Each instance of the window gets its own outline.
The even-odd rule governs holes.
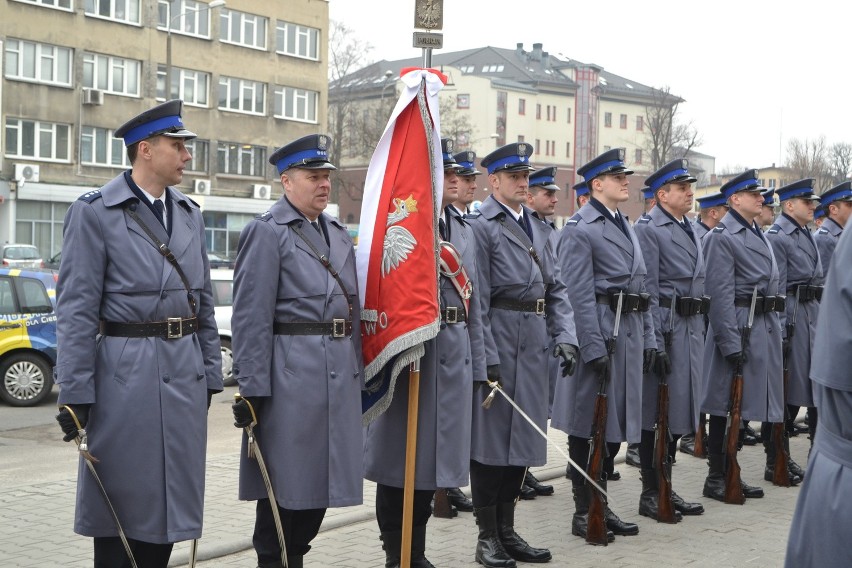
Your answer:
[[[86,15],[134,24],[140,24],[140,0],[85,0],[85,11]]]
[[[573,108],[569,107],[567,109],[567,123],[569,123],[569,125],[572,121],[572,109]]]
[[[625,114],[621,114],[620,117],[620,128],[625,129],[627,128],[627,115]]]
[[[640,149],[636,149],[635,152],[634,163],[638,165],[638,164],[642,164],[642,150]]]
[[[206,244],[208,252],[216,254],[226,258],[233,258],[236,253],[242,229],[253,219],[255,215],[204,211],[203,215],[206,237]],[[212,285],[218,285],[215,280]]]
[[[535,143],[534,152],[535,154],[539,154],[540,148],[540,139],[536,139]]]
[[[571,146],[570,142],[567,142],[566,145],[566,158],[570,158],[571,154]]]
[[[470,109],[470,94],[458,94],[457,97],[457,109]]]
[[[604,126],[607,127],[611,127],[612,125],[612,113],[607,111],[604,115]]]
[[[39,5],[50,8],[58,9],[71,10],[71,0],[17,0],[19,1]]]
[[[519,99],[519,105],[518,109],[519,115],[525,115],[525,99]]]
[[[639,131],[643,131],[644,129],[644,117],[642,116],[637,116],[636,119],[636,130]]]
[[[169,29],[177,33],[205,38],[209,38],[210,21],[209,23],[210,11],[207,5],[193,0],[158,0],[158,29],[165,30]]]
[[[556,105],[553,105],[552,110],[552,118],[551,120],[555,122],[557,119],[557,109]]]
[[[263,115],[265,112],[265,83],[221,76],[219,82],[219,98],[218,105],[219,109]]]
[[[134,60],[91,53],[84,53],[83,60],[83,86],[100,90],[113,94],[131,96],[140,96],[140,80],[141,62]]]
[[[504,65],[500,64],[501,65],[493,64],[487,64],[483,66],[481,72],[485,73],[489,72],[493,73],[498,72],[502,72],[504,69]]]
[[[123,140],[114,137],[112,130],[89,126],[81,126],[80,154],[80,160],[82,164],[98,166],[130,168],[130,163],[127,157]]]
[[[70,133],[70,125],[38,121],[10,118],[6,118],[6,155],[12,157],[24,157],[36,159],[56,161],[69,161]]]
[[[15,224],[16,241],[22,243],[31,243],[39,248],[41,252],[49,251],[43,258],[50,258],[62,250],[63,220],[71,203],[23,200],[18,199],[17,204],[17,220]]]
[[[220,25],[219,34],[222,42],[235,44],[258,49],[266,49],[266,32],[268,19],[265,17],[222,8],[220,15]]]
[[[319,60],[319,36],[320,30],[288,22],[278,21],[276,27],[276,52],[287,55],[315,60]]]
[[[192,156],[192,160],[187,164],[187,170],[198,172],[207,172],[209,164],[209,141],[196,139],[185,140],[185,146]]]
[[[6,78],[16,79],[67,86],[71,86],[71,81],[73,57],[72,50],[68,48],[14,39],[8,39],[6,43]]]
[[[541,104],[536,103],[536,119],[540,120],[541,118]]]
[[[264,177],[266,160],[266,147],[230,142],[219,142],[217,152],[217,173],[259,177]]]
[[[161,100],[172,99],[182,99],[187,105],[205,107],[209,107],[209,94],[210,74],[203,72],[172,67],[172,73],[169,96],[166,98],[166,65],[158,65],[157,80],[157,99]]]
[[[35,278],[27,278],[23,277],[17,279],[19,292],[18,297],[20,304],[21,313],[31,314],[40,313],[49,313],[53,311],[53,307],[44,284],[39,280]]]
[[[302,89],[287,87],[276,87],[274,93],[274,116],[277,118],[315,123],[317,122],[317,109],[319,96],[318,92]],[[369,124],[369,118],[365,113],[365,124]],[[369,108],[364,111],[369,113]]]

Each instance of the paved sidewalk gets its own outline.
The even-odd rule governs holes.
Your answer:
[[[754,566],[763,567],[782,566],[789,526],[799,489],[777,488],[762,480],[764,454],[760,446],[743,448],[740,460],[745,480],[763,486],[767,494],[763,500],[749,500],[745,506],[726,505],[700,497],[706,470],[705,462],[679,452],[673,473],[675,490],[687,500],[702,500],[707,511],[702,517],[689,517],[676,526],[662,525],[637,515],[638,501],[641,486],[638,469],[626,466],[621,455],[615,459],[623,480],[610,484],[614,510],[626,520],[640,523],[639,537],[620,537],[608,547],[593,547],[570,535],[570,521],[573,509],[569,482],[564,477],[565,459],[551,447],[548,466],[534,470],[541,480],[552,480],[557,494],[519,503],[516,519],[517,530],[533,545],[550,547],[555,558],[549,566],[664,566],[725,567]],[[50,567],[85,568],[91,567],[91,540],[72,533],[76,479],[71,476],[61,481],[41,482],[26,479],[0,486],[0,565],[11,568]],[[204,536],[199,543],[199,568],[234,567],[254,568],[256,564],[250,541],[254,518],[254,504],[237,501],[238,455],[215,457],[208,461]],[[366,481],[364,505],[328,511],[322,530],[304,564],[312,568],[327,567],[355,568],[383,566],[384,559],[374,518],[374,484]],[[427,537],[428,558],[438,567],[472,567],[477,530],[471,514],[462,512],[456,519],[430,519]],[[798,463],[805,464],[809,443],[804,435],[791,439],[791,452]],[[177,544],[170,566],[183,566],[187,563],[188,543]],[[564,449],[565,435],[551,428],[550,436]]]

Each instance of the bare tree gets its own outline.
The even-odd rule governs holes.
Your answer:
[[[441,132],[442,138],[450,138],[454,140],[456,148],[460,151],[469,148],[476,139],[476,129],[472,123],[469,113],[463,113],[458,110],[457,105],[457,100],[455,94],[451,93],[450,96],[441,97],[439,105]]]
[[[830,180],[829,165],[829,153],[824,135],[812,140],[794,138],[789,141],[787,147],[787,167],[791,169],[796,179],[815,178],[817,188],[824,187]]]
[[[852,144],[846,143],[835,143],[829,148],[828,157],[828,172],[831,178],[830,182],[832,186],[847,180],[852,172]]]
[[[678,112],[679,104],[684,101],[676,96],[671,94],[669,86],[658,89],[652,89],[652,100],[645,108],[645,121],[647,125],[648,135],[646,139],[645,147],[651,158],[651,170],[657,170],[671,160],[686,155],[691,150],[701,144],[701,138],[697,129],[692,122],[681,122]]]

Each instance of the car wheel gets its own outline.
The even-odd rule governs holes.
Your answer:
[[[36,355],[25,353],[18,353],[5,358],[0,365],[0,399],[13,406],[23,407],[37,405],[50,394],[53,384],[52,370],[49,364],[42,358]]]
[[[222,371],[224,386],[232,386],[238,384],[233,374],[233,353],[231,347],[231,342],[229,338],[220,337],[221,349]]]

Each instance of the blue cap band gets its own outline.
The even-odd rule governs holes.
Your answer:
[[[583,176],[587,182],[595,177],[608,170],[618,166],[624,167],[624,163],[620,160],[615,160],[608,162],[604,163],[584,173]]]
[[[528,158],[525,156],[512,155],[495,161],[491,163],[487,166],[488,172],[490,174],[508,165],[521,165],[528,164]]]
[[[125,146],[129,146],[137,142],[148,138],[157,133],[163,132],[173,128],[184,129],[180,115],[174,115],[160,118],[133,128],[124,135]]]
[[[802,186],[787,191],[783,191],[777,190],[776,192],[778,196],[780,201],[788,200],[799,196],[806,195],[810,196],[813,195],[813,188],[808,186]]]
[[[646,198],[653,197],[653,193],[661,187],[667,183],[678,177],[689,177],[689,172],[685,169],[678,169],[667,173],[666,175],[654,181],[650,184],[649,188],[652,192],[651,196],[646,196]]]
[[[320,150],[316,148],[302,151],[284,157],[278,160],[276,164],[280,174],[292,167],[307,163],[304,161],[313,158],[327,159],[328,154],[325,150]]]
[[[735,193],[746,188],[750,186],[758,186],[758,179],[747,179],[735,185],[725,189],[724,195],[728,198]]]
[[[701,209],[713,207],[723,205],[726,203],[726,199],[724,195],[719,194],[715,194],[710,196],[700,198],[697,200]]]
[[[852,196],[852,189],[846,189],[837,192],[831,195],[822,198],[822,205],[825,206],[835,201],[848,197]]]

